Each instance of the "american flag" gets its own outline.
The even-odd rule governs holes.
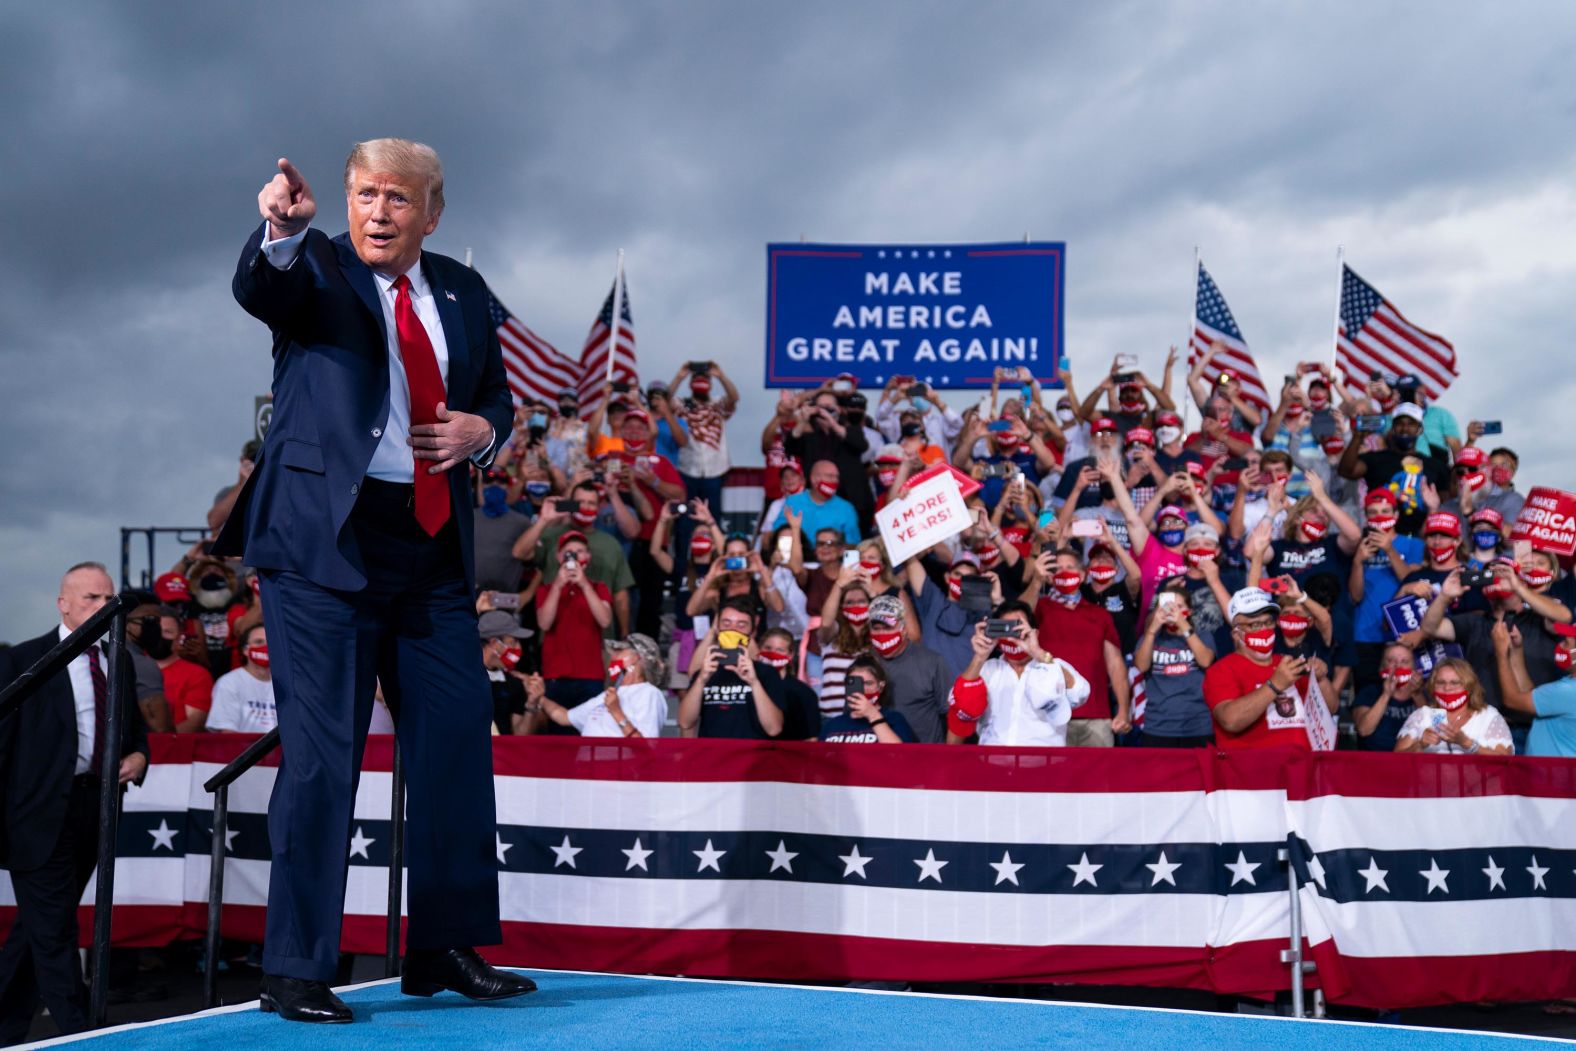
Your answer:
[[[619,295],[617,346],[611,380],[639,384],[635,353],[635,337],[627,290],[620,274],[589,331],[580,358],[581,372],[578,383],[582,417],[592,415],[601,403],[604,383],[608,380],[608,358],[613,334],[614,298]]]
[[[1336,359],[1350,385],[1361,388],[1375,371],[1391,377],[1409,373],[1419,376],[1429,400],[1438,399],[1459,374],[1453,345],[1441,337],[1418,328],[1402,316],[1398,309],[1349,267],[1343,265]]]
[[[1219,341],[1224,348],[1205,370],[1204,377],[1212,383],[1217,380],[1223,368],[1235,371],[1241,383],[1243,398],[1265,409],[1270,407],[1269,398],[1256,363],[1245,342],[1230,309],[1212,278],[1200,261],[1198,266],[1193,333],[1189,359],[1190,367],[1206,354],[1214,342]]]
[[[562,389],[580,387],[581,368],[509,312],[489,289],[488,294],[489,311],[499,339],[509,385],[515,398],[521,401],[540,400],[552,405]]]

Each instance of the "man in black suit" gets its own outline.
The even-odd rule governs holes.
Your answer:
[[[9,869],[18,904],[17,919],[0,953],[0,1046],[26,1040],[41,998],[63,1034],[87,1028],[87,999],[79,962],[77,905],[96,863],[103,716],[108,697],[106,641],[101,640],[43,685],[13,716],[0,725],[0,863]],[[0,653],[0,689],[9,684],[102,607],[114,591],[112,580],[100,563],[80,563],[65,573],[57,603],[61,618],[59,628]],[[146,729],[135,698],[135,679],[129,655],[120,661],[121,694],[119,783],[140,779],[147,768]]]
[[[377,682],[393,712],[408,782],[409,908],[402,990],[423,997],[448,989],[477,1000],[506,999],[535,989],[529,979],[490,967],[473,948],[501,941],[491,738],[492,698],[478,650],[469,465],[487,466],[512,429],[512,401],[481,277],[453,259],[421,250],[444,207],[442,166],[432,148],[404,139],[380,139],[356,144],[344,168],[349,233],[332,239],[310,226],[318,207],[307,182],[286,158],[258,196],[262,221],[243,248],[233,283],[234,296],[272,331],[274,413],[263,447],[214,546],[215,554],[241,554],[259,573],[283,752],[268,813],[272,858],[260,1006],[293,1021],[350,1022],[353,1014],[327,987],[337,968],[355,793]]]

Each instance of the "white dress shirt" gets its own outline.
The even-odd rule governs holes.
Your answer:
[[[980,674],[987,690],[988,706],[978,725],[979,742],[983,745],[1063,746],[1066,742],[1066,729],[1073,708],[1086,702],[1091,686],[1075,669],[1057,657],[1048,662],[1029,660],[1020,676],[1005,659],[994,658],[984,663]],[[1074,685],[1067,686],[1069,676]]]
[[[97,733],[97,717],[89,657],[85,650],[67,665],[67,671],[74,698],[77,732],[77,754],[74,771],[75,776],[90,773],[90,764]],[[106,676],[106,685],[108,672],[107,657],[100,647],[100,665]],[[62,622],[59,628],[59,638],[63,641],[72,633]]]
[[[397,293],[393,286],[397,279],[374,271],[373,276],[383,314],[387,344],[390,398],[388,419],[366,472],[368,476],[391,482],[409,484],[413,483],[415,458],[408,440],[410,425],[410,394],[405,368],[400,351],[395,312]],[[418,262],[404,275],[409,278],[413,309],[428,335],[445,389],[447,389],[449,358],[436,300]],[[266,227],[261,249],[271,265],[285,271],[295,262],[307,231],[280,240],[267,240]],[[495,433],[493,443],[470,458],[480,466],[490,462],[490,453],[497,443]]]

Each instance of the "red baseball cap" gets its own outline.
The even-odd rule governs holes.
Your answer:
[[[800,459],[791,457],[785,457],[781,465],[780,470],[793,470],[801,474],[805,474]]]
[[[964,679],[956,682],[951,692],[947,716],[947,723],[949,731],[959,737],[968,737],[975,733],[978,720],[985,714],[989,699],[983,679]]]
[[[1425,536],[1431,533],[1443,533],[1457,539],[1461,537],[1461,525],[1460,520],[1455,514],[1448,512],[1435,512],[1427,516],[1422,532]]]
[[[1176,413],[1168,411],[1163,411],[1155,415],[1155,422],[1157,426],[1170,426],[1181,427],[1182,423],[1181,419]]]
[[[1128,444],[1142,444],[1151,447],[1155,446],[1155,437],[1149,429],[1135,426],[1128,431],[1125,439]]]
[[[1111,418],[1102,416],[1095,419],[1090,423],[1091,434],[1095,434],[1107,432],[1113,432],[1118,429],[1115,421]]]
[[[1375,487],[1368,491],[1364,499],[1364,506],[1366,507],[1377,502],[1384,502],[1394,506],[1397,502],[1394,493],[1384,487]]]
[[[636,407],[627,409],[625,420],[638,419],[650,425],[650,415],[643,409]]]
[[[189,584],[185,577],[175,572],[168,572],[156,578],[153,587],[156,597],[162,602],[168,603],[182,601],[189,601],[192,597]]]
[[[1503,516],[1495,509],[1488,507],[1483,507],[1474,511],[1470,518],[1471,523],[1484,522],[1492,524],[1496,529],[1503,526]]]
[[[1457,453],[1455,459],[1455,466],[1483,467],[1487,462],[1487,457],[1483,450],[1474,446],[1463,446]]]
[[[576,530],[568,530],[559,537],[556,543],[557,549],[561,550],[569,543],[573,541],[578,541],[589,545],[586,536],[583,532]]]

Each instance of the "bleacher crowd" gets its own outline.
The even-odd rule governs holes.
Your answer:
[[[1341,748],[1447,753],[1576,755],[1576,579],[1554,554],[1508,539],[1523,499],[1516,452],[1427,399],[1417,376],[1378,376],[1354,390],[1321,364],[1301,364],[1267,407],[1252,403],[1230,370],[1206,380],[1207,354],[1184,379],[1186,412],[1172,398],[1174,350],[1158,382],[1119,362],[1081,397],[1069,372],[1045,390],[1025,369],[997,368],[986,397],[960,413],[914,377],[893,376],[878,393],[841,376],[811,390],[785,390],[758,435],[764,510],[744,517],[725,508],[740,393],[719,362],[693,362],[643,390],[612,384],[596,413],[582,419],[577,393],[517,406],[514,433],[476,488],[479,649],[494,688],[496,732],[652,736],[673,731],[692,736],[1000,745],[1307,748],[1319,705],[1339,719]],[[260,598],[238,567],[210,558],[197,545],[131,616],[151,729],[256,731],[273,724]],[[887,501],[904,499],[912,476],[948,464],[968,480],[969,528],[894,566],[874,520]],[[208,518],[215,528],[227,515],[236,486],[221,491]],[[237,488],[257,452],[247,447]]]

